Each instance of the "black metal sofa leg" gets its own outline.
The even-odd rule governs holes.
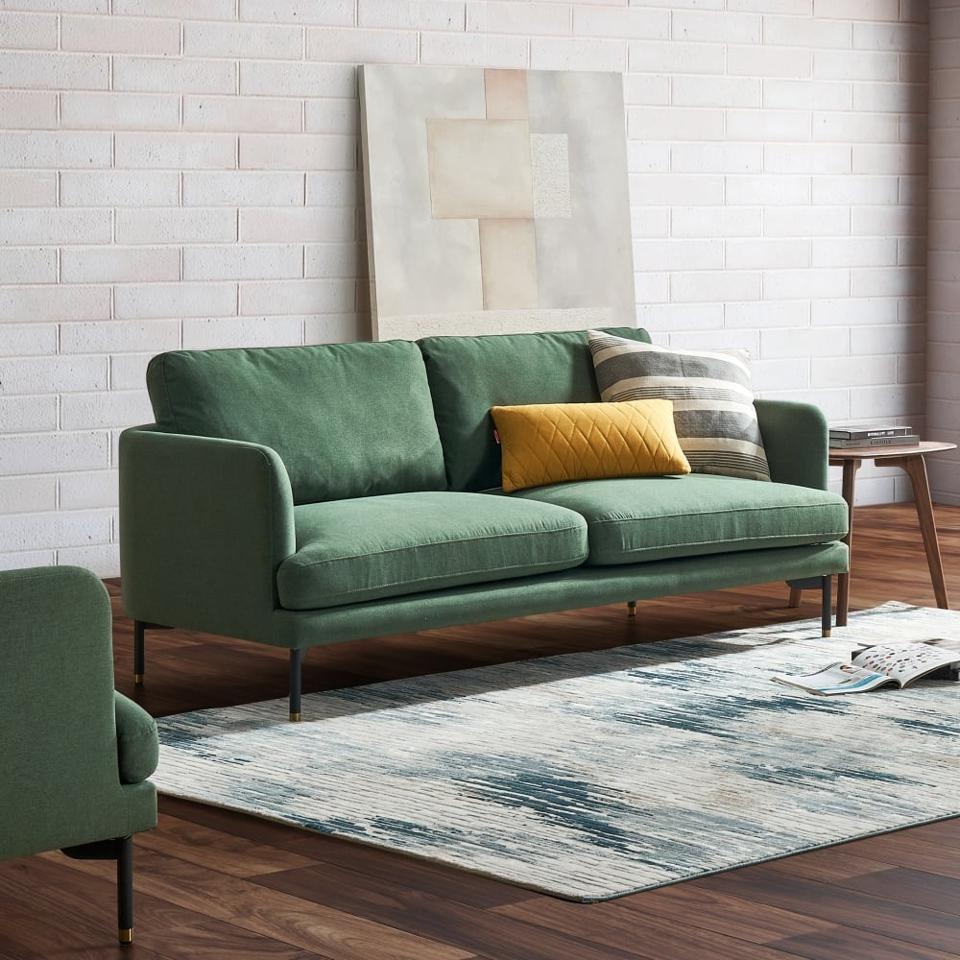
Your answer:
[[[117,899],[118,921],[118,936],[120,944],[128,944],[133,942],[134,933],[133,916],[133,844],[132,837],[128,837],[118,840],[117,859]]]
[[[791,594],[799,594],[802,589],[821,589],[821,625],[823,637],[830,637],[832,625],[832,575],[786,581],[791,590]]]
[[[63,853],[72,859],[83,860],[115,860],[117,867],[117,901],[118,939],[121,944],[131,944],[134,938],[133,919],[133,841],[131,836],[127,836],[63,849]]]
[[[146,625],[143,621],[134,620],[134,682],[136,686],[140,686],[144,683],[145,663],[145,646],[144,637]]]
[[[821,578],[821,588],[822,592],[821,607],[821,617],[822,637],[831,637],[832,619],[832,576],[828,575]]]
[[[299,649],[291,649],[289,663],[289,718],[291,722],[298,722],[302,720],[301,703],[303,650]]]

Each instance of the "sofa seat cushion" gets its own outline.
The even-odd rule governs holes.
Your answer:
[[[822,543],[842,538],[847,530],[847,507],[840,495],[799,486],[704,474],[675,477],[600,480],[553,485],[522,491],[510,496],[560,506],[580,513],[587,521],[589,532],[589,565],[615,565],[708,554]]]
[[[279,599],[283,608],[295,610],[317,609],[477,583],[521,577],[571,568],[582,564],[587,555],[587,524],[577,512],[547,503],[460,492],[417,492],[302,505],[295,508],[297,552],[280,565],[277,576]]]

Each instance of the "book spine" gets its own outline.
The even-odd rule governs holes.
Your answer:
[[[840,429],[831,429],[830,434],[831,438],[842,440],[856,440],[906,436],[910,435],[910,427],[904,427],[902,428],[893,428],[878,430],[847,431]]]
[[[831,439],[831,446],[836,449],[851,449],[890,446],[919,446],[919,435],[864,439],[843,440]]]

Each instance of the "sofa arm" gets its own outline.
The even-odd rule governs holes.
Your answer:
[[[285,467],[276,452],[266,446],[233,440],[164,433],[151,426],[127,429],[120,437],[120,540],[122,585],[125,609],[132,618],[155,624],[200,630],[239,638],[271,642],[276,596],[276,569],[296,549],[291,488]]]
[[[772,479],[777,482],[826,490],[828,485],[829,432],[826,420],[819,407],[807,403],[778,400],[755,400],[755,407]]]
[[[140,783],[150,777],[157,767],[158,761],[158,737],[156,724],[153,718],[137,704],[115,691],[114,698],[118,755],[118,766],[121,783],[126,784]]]

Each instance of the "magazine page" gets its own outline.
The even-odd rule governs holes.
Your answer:
[[[816,673],[808,675],[776,675],[772,678],[775,682],[800,688],[809,692],[829,696],[849,693],[869,691],[891,682],[891,678],[884,674],[845,662],[837,662]]]
[[[883,675],[895,681],[902,687],[929,673],[958,661],[960,654],[952,641],[945,641],[941,644],[936,639],[917,643],[877,645],[864,650],[853,658],[852,664]]]

